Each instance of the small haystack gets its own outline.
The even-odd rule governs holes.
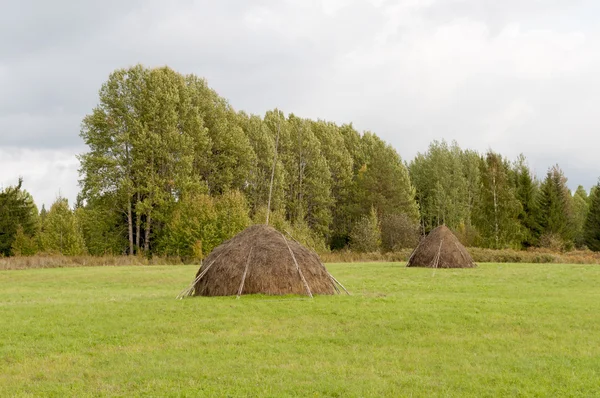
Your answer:
[[[421,239],[419,244],[412,253],[406,266],[411,267],[448,268],[471,268],[477,266],[468,252],[452,232],[452,231],[443,225],[431,231],[425,238]]]
[[[340,291],[336,285],[337,281],[327,270],[321,262],[317,254],[268,225],[253,225],[214,249],[203,262],[192,285],[177,297],[194,296],[224,296],[248,294],[259,294],[278,295],[295,294],[312,296],[314,294],[333,294]]]

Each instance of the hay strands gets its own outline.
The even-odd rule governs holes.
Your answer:
[[[295,256],[286,238],[285,239],[285,235],[281,234],[281,235],[284,240],[292,258],[303,283],[307,292],[308,296],[313,299],[313,296],[309,286],[299,266]]]
[[[349,291],[330,273],[328,271],[324,265],[319,258],[319,262],[331,280],[332,280],[334,288],[339,295],[340,291],[337,285],[338,285],[345,291],[347,295],[351,295]],[[289,231],[285,230],[286,234],[295,242],[299,244],[302,244],[296,240],[291,234]],[[309,247],[310,250],[318,256],[315,250]]]
[[[440,242],[440,243],[436,256],[435,256],[432,264],[434,269],[432,277],[433,276],[434,276],[439,264],[440,254],[441,256],[441,250],[443,243],[444,239],[443,238]]]
[[[457,249],[460,253],[462,257],[468,264],[472,266],[474,263],[474,262],[470,260],[465,256],[464,251],[466,249],[461,249],[458,244],[459,243],[455,242],[455,245]]]
[[[242,293],[246,277],[249,266],[252,253],[253,247],[251,247],[247,259],[245,268],[240,285],[236,298],[239,299]]]
[[[407,262],[407,266],[411,263],[411,259],[412,260],[414,256],[417,252],[423,241],[423,237],[419,242],[417,246],[412,252]]]
[[[180,292],[176,299],[182,299],[191,295],[195,287],[195,286],[200,280],[208,271],[212,265],[216,262],[220,256],[226,252],[224,251],[223,253],[219,254],[219,256],[208,265],[194,280],[190,285],[189,287]]]
[[[328,272],[327,272],[330,278],[335,282],[334,285],[334,286],[339,293],[339,290],[335,284],[336,283],[345,291],[347,295],[351,295],[349,291],[332,275]]]

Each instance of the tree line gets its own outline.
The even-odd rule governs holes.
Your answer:
[[[327,121],[306,119],[274,109],[259,116],[237,111],[197,76],[180,74],[167,67],[151,69],[139,65],[114,71],[100,89],[98,105],[83,120],[80,135],[90,150],[80,156],[80,193],[73,208],[61,197],[49,209],[38,212],[32,198],[19,183],[0,192],[0,255],[30,255],[38,252],[101,255],[163,255],[201,258],[219,244],[253,223],[264,223],[269,213],[270,224],[317,250],[349,248],[356,251],[395,250],[415,245],[420,235],[444,223],[467,245],[493,248],[543,246],[562,250],[581,246],[600,251],[600,191],[597,186],[588,194],[581,186],[571,195],[564,174],[556,164],[541,181],[532,174],[523,155],[512,162],[491,150],[484,154],[462,149],[455,143],[433,142],[425,153],[420,153],[409,163],[404,163],[397,151],[371,132],[360,133],[350,124],[339,125]]]

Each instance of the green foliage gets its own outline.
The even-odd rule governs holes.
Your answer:
[[[286,218],[285,212],[282,209],[277,211],[271,211],[269,218],[269,225],[276,229],[287,237],[290,237],[307,247],[318,253],[325,253],[330,251],[326,244],[324,238],[309,227],[307,223],[302,221],[291,224]],[[266,219],[266,207],[261,207],[256,213],[253,219],[253,224],[264,224]]]
[[[399,251],[400,249],[411,248],[415,247],[419,240],[419,225],[413,220],[405,214],[392,214],[390,215],[385,215],[382,219],[380,228],[381,230],[381,245],[384,252]]]
[[[75,211],[75,216],[80,226],[88,253],[95,256],[110,255],[120,255],[127,252],[127,234],[126,227],[122,222],[122,214],[114,209],[111,205],[111,196],[104,196],[101,203],[89,203],[83,207],[78,207]]]
[[[41,235],[42,249],[46,252],[67,255],[80,255],[86,253],[85,245],[82,231],[77,218],[74,213],[70,208],[67,199],[63,198],[58,198],[51,207],[47,215],[43,225]]]
[[[318,233],[324,236],[328,235],[330,225],[332,221],[331,208],[333,201],[331,193],[331,186],[332,182],[331,175],[327,162],[321,151],[321,144],[313,132],[309,121],[290,115],[286,123],[282,124],[280,141],[281,149],[281,158],[286,170],[286,210],[291,224],[301,224],[305,222]]]
[[[573,223],[574,227],[573,236],[573,240],[576,247],[580,248],[585,245],[584,238],[584,228],[590,207],[587,193],[583,187],[584,186],[579,185],[573,197]]]
[[[478,198],[480,181],[480,156],[473,152],[463,152],[454,141],[450,147],[445,141],[433,141],[425,154],[418,154],[409,166],[412,181],[416,189],[416,196],[421,213],[422,224],[426,232],[443,224],[455,230],[460,224],[470,224],[471,212]]]
[[[214,198],[205,194],[190,195],[183,198],[176,206],[165,228],[165,232],[159,243],[159,250],[162,254],[179,256],[185,258],[196,258],[201,259],[213,250],[212,249],[224,241],[232,237],[247,227],[251,222],[248,212],[247,202],[241,192],[233,191]]]
[[[251,220],[249,214],[248,204],[244,195],[238,191],[230,191],[216,198],[215,202],[216,218],[216,225],[219,236],[219,240],[223,241],[231,238],[246,228],[251,224]]]
[[[539,188],[537,183],[534,179],[523,155],[520,155],[515,164],[512,172],[514,181],[514,185],[516,189],[515,194],[517,199],[521,205],[521,210],[518,217],[521,225],[521,231],[523,235],[522,244],[526,247],[534,246],[538,244],[540,233],[540,227],[538,223],[539,215],[538,198],[539,192]]]
[[[541,186],[538,204],[540,210],[538,220],[543,235],[559,236],[567,246],[572,240],[575,233],[573,206],[571,195],[566,183],[567,180],[562,171],[557,165],[550,168],[544,181]]]
[[[263,222],[273,179],[270,207],[275,225],[293,232],[301,240],[323,252],[329,247],[342,248],[349,243],[352,230],[374,209],[382,218],[384,249],[389,251],[401,241],[407,246],[411,240],[390,226],[399,223],[402,231],[412,229],[404,226],[420,222],[421,233],[442,224],[446,224],[460,235],[462,242],[489,247],[527,247],[539,245],[541,236],[547,242],[558,235],[566,247],[584,244],[583,222],[589,200],[581,193],[570,198],[561,170],[557,171],[540,187],[521,155],[513,165],[492,151],[483,156],[474,151],[462,150],[456,142],[435,141],[407,166],[394,148],[370,132],[360,133],[350,124],[339,125],[322,120],[308,120],[274,109],[262,117],[237,111],[196,75],[182,75],[167,67],[151,68],[137,66],[114,71],[100,89],[98,105],[83,119],[81,136],[90,150],[80,156],[82,191],[77,214],[89,252],[93,254],[117,253],[146,254],[166,253],[188,257],[201,256],[248,223],[248,217]],[[0,254],[9,255],[17,224],[4,217],[0,222]],[[37,233],[24,222],[24,234],[34,237]],[[190,209],[206,213],[198,219]],[[218,206],[231,206],[231,213]],[[0,215],[5,210],[0,199]]]
[[[350,234],[350,247],[351,249],[360,253],[373,252],[378,251],[381,245],[381,235],[379,221],[375,208],[373,207],[368,215],[360,218],[353,227]]]
[[[35,238],[27,235],[21,225],[18,225],[15,237],[11,247],[11,255],[16,256],[30,256],[35,255],[38,251],[38,245]]]
[[[344,138],[338,126],[329,122],[320,120],[316,122],[310,122],[311,128],[320,143],[321,151],[327,163],[331,177],[331,194],[333,202],[336,204],[332,209],[332,220],[330,228],[330,233],[335,236],[339,236],[348,235],[352,224],[351,205],[352,184],[353,172],[353,158],[345,145]]]
[[[586,246],[593,251],[600,251],[600,181],[591,192],[590,197],[590,203],[589,210],[583,230],[584,234],[584,241]]]
[[[246,185],[244,188],[252,214],[262,207],[267,206],[269,193],[270,182],[275,154],[277,127],[275,121],[274,131],[271,131],[266,121],[269,113],[265,116],[265,122],[259,116],[249,116],[244,113],[239,113],[239,123],[247,136],[256,156],[256,160],[246,177]],[[271,201],[271,209],[278,209],[283,207],[283,167],[278,160],[274,178],[274,194]]]
[[[9,186],[0,192],[0,256],[10,256],[19,229],[22,229],[22,235],[18,238],[22,239],[34,237],[39,231],[39,218],[37,209],[31,196],[27,191],[21,189],[22,185],[22,179],[21,178],[16,186]],[[19,250],[20,245],[25,244],[23,240],[17,244],[17,250]]]
[[[481,236],[483,244],[487,247],[499,249],[509,247],[519,247],[521,242],[521,227],[518,217],[522,210],[521,205],[515,195],[514,189],[511,184],[510,180],[508,163],[500,155],[489,151],[481,162],[480,167],[482,186],[480,199],[477,206],[474,222]]]
[[[220,243],[218,227],[217,226],[217,212],[215,208],[214,201],[209,195],[203,194],[185,196],[175,207],[170,219],[166,226],[166,232],[163,236],[159,244],[159,251],[166,255],[175,255],[183,257],[197,257],[200,253],[203,256],[207,254]],[[201,253],[198,252],[198,246],[201,250]]]
[[[405,214],[412,220],[417,221],[419,217],[419,209],[415,197],[415,189],[411,183],[407,169],[397,152],[390,146],[372,133],[365,133],[361,139],[362,152],[365,160],[356,177],[356,192],[353,196],[361,215],[366,215],[373,208],[380,214]]]

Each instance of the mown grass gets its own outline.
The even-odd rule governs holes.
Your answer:
[[[46,269],[0,272],[0,397],[8,396],[220,396],[340,396],[412,396],[487,397],[510,396],[600,396],[600,267],[591,265],[485,264],[470,270],[440,270],[405,268],[400,263],[365,263],[361,264],[328,264],[330,271],[352,291],[353,296],[317,297],[313,300],[296,297],[191,298],[179,301],[173,298],[192,280],[196,266],[109,267]]]

